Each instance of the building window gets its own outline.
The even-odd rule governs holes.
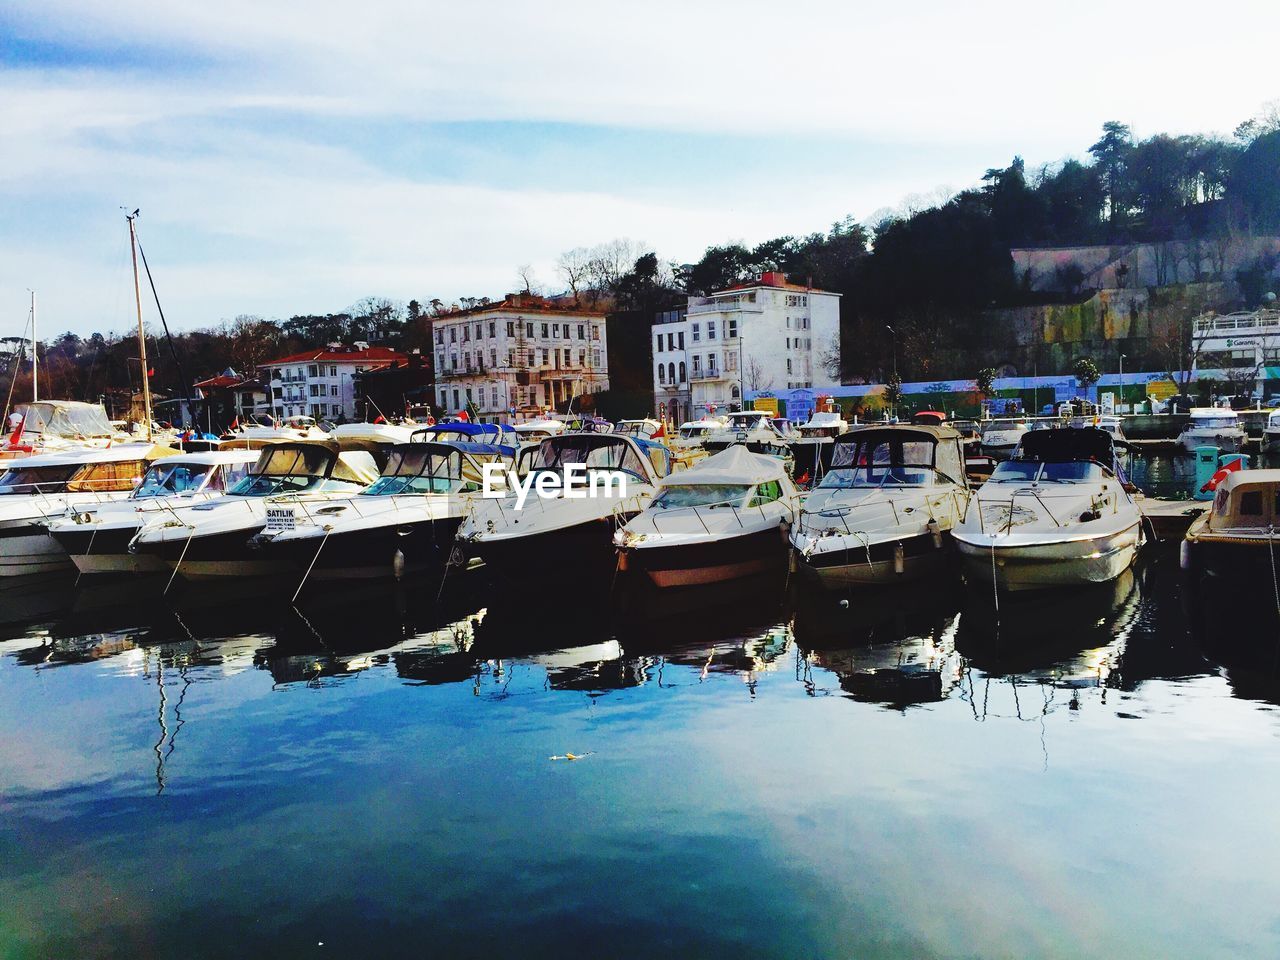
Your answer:
[[[514,337],[515,335],[514,327],[515,325],[513,321],[508,321],[506,324],[506,332],[508,337]]]
[[[541,335],[543,339],[548,338],[549,332],[549,324],[545,323],[541,323]]]
[[[453,397],[455,410],[461,408],[460,391],[456,387],[453,391]]]
[[[450,343],[457,343],[457,327],[449,327],[449,333]]]
[[[656,341],[655,352],[662,352],[662,347],[663,339],[662,334],[659,333],[656,337]]]
[[[680,361],[678,369],[679,373],[679,381],[683,384],[686,380],[686,365],[684,361]]]
[[[693,376],[696,378],[701,375],[701,355],[696,354],[692,356],[692,366]]]
[[[692,326],[692,342],[699,342],[701,337],[700,323],[694,323]]]
[[[792,361],[789,357],[786,361],[786,370],[788,374],[792,373]]]
[[[542,365],[546,366],[550,363],[549,354],[549,350],[543,347],[542,352]]]
[[[737,320],[732,318],[726,320],[726,337],[732,339],[737,337]]]
[[[509,350],[507,357],[507,364],[510,368],[515,366],[515,357],[514,350]]]
[[[715,376],[717,372],[717,355],[713,353],[708,355],[708,374],[711,376]]]
[[[441,408],[445,408],[448,406],[447,391],[442,389],[439,396],[439,401]]]
[[[581,324],[577,324],[577,338],[581,340],[585,340],[585,325]]]
[[[308,368],[308,376],[312,378],[319,376],[319,367],[316,365],[310,365]]]
[[[534,323],[531,321],[526,323],[526,336],[530,338],[534,337]]]
[[[675,348],[675,338],[674,333],[670,332],[667,335],[667,349],[672,352]]]
[[[681,350],[685,349],[685,335],[683,330],[678,333],[678,346]]]
[[[477,341],[483,338],[483,325],[478,322],[475,325],[475,336]]]
[[[668,370],[669,380],[674,384],[676,383],[675,368],[674,363],[668,363]]]
[[[443,328],[435,330],[435,342],[440,345],[444,344],[443,343]]]
[[[708,321],[707,326],[707,338],[710,342],[716,339],[716,327],[714,321]]]
[[[470,329],[470,325],[463,326],[463,342],[469,342],[471,338]]]
[[[329,369],[329,376],[337,378],[338,374],[338,369],[336,365],[331,365]]]
[[[555,339],[560,337],[560,324],[553,324],[552,331],[552,335]]]
[[[572,365],[571,350],[570,348],[563,348],[563,361],[565,366],[567,367]]]
[[[579,350],[579,366],[586,366],[586,356],[587,352],[585,348]]]
[[[536,362],[535,357],[535,350],[531,349],[528,352],[528,364],[530,367],[534,366]]]
[[[599,350],[592,350],[592,363],[595,368],[599,368],[601,365],[601,354]]]
[[[491,388],[491,399],[492,407],[496,409],[499,405],[499,389],[496,385]]]
[[[496,338],[496,322],[491,321],[489,324],[489,334],[490,338]]]
[[[665,385],[666,381],[665,365],[660,362],[657,366],[657,370],[659,383]]]
[[[330,389],[330,393],[331,397],[335,397],[339,396],[339,389],[338,385],[331,385]]]
[[[592,328],[592,340],[600,340],[600,329],[598,325],[593,324],[591,330]]]

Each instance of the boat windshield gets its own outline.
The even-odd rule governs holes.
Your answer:
[[[1197,416],[1190,421],[1189,426],[1192,429],[1230,429],[1238,427],[1238,418],[1228,416],[1211,416],[1201,417]]]
[[[404,494],[421,494],[448,493],[463,481],[464,459],[457,453],[444,454],[437,452],[406,451],[393,453],[393,460],[386,473],[364,491],[363,496],[390,496]]]
[[[663,509],[689,507],[739,506],[752,486],[735,484],[690,484],[666,486],[652,499],[652,506]]]
[[[821,488],[879,487],[883,485],[904,486],[918,486],[932,484],[936,476],[934,465],[934,444],[931,440],[915,439],[885,438],[881,436],[837,444],[830,470],[817,485]]]
[[[172,463],[168,464],[156,463],[148,470],[133,495],[133,499],[143,499],[162,496],[167,496],[200,489],[205,479],[216,467],[212,464]]]
[[[1090,461],[1075,461],[1053,462],[1011,460],[998,464],[987,482],[992,483],[1016,482],[1020,483],[1041,482],[1067,483],[1090,482],[1105,479],[1106,474],[1101,464]]]
[[[712,428],[704,426],[697,426],[693,427],[682,427],[680,430],[680,436],[683,438],[692,438],[705,436],[712,432]]]
[[[632,445],[626,441],[602,442],[600,435],[576,435],[544,440],[527,461],[528,472],[549,471],[558,473],[571,464],[584,464],[588,469],[619,470],[633,475],[642,482],[649,482],[649,471]]]
[[[985,424],[982,431],[984,435],[989,433],[996,432],[1015,431],[1026,428],[1027,424],[1025,420],[1017,420],[1008,419],[1004,420],[992,420]]]
[[[75,474],[78,468],[75,464],[70,466],[12,467],[0,475],[0,495],[32,494],[64,491],[68,480]]]
[[[278,449],[268,448],[254,468],[254,472],[244,478],[229,491],[230,495],[256,497],[313,490],[324,484],[330,465],[330,454],[321,448],[300,449],[286,446]],[[339,484],[335,489],[361,489],[364,485],[352,482]]]

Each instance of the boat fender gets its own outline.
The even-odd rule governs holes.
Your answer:
[[[941,528],[936,519],[931,519],[926,525],[926,530],[931,536],[935,549],[941,549],[943,545],[942,534]]]
[[[621,548],[618,552],[617,570],[621,571],[625,571],[629,569],[629,565],[628,552]]]
[[[402,550],[397,549],[393,555],[392,566],[394,578],[398,581],[403,578],[405,567],[405,557]]]
[[[903,542],[899,541],[894,545],[893,562],[894,573],[901,576],[905,570],[905,554]]]
[[[799,568],[799,553],[794,549],[789,551],[788,565],[790,573],[796,573]]]

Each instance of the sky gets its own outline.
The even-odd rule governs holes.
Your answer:
[[[862,221],[912,195],[965,187],[1019,153],[1030,167],[1083,154],[1106,119],[1127,121],[1138,134],[1230,131],[1280,94],[1273,49],[1278,16],[1271,2],[1076,1],[1068,5],[946,0],[761,3],[753,0],[474,2],[414,0],[176,3],[171,0],[9,0],[0,7],[0,336],[21,334],[35,289],[42,335],[128,329],[134,311],[125,210],[141,209],[137,227],[172,328],[205,328],[242,313],[274,317],[338,311],[367,296],[448,301],[518,290],[517,268],[528,263],[546,289],[560,289],[554,261],[562,251],[623,237],[643,243],[674,263],[695,261],[709,245],[820,231],[849,213]]]

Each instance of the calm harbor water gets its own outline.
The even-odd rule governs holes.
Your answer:
[[[1214,619],[1195,613],[1179,583],[1176,550],[1152,550],[1113,588],[1003,604],[998,621],[989,599],[942,586],[863,599],[759,597],[649,622],[612,617],[588,594],[550,581],[540,598],[516,601],[460,579],[434,604],[434,590],[325,590],[292,608],[282,600],[190,591],[173,600],[59,581],[2,600],[0,638],[0,957],[476,956],[975,957],[1239,957],[1280,953],[1280,834],[1275,813],[1280,784],[1276,619],[1233,611],[1226,645]]]

